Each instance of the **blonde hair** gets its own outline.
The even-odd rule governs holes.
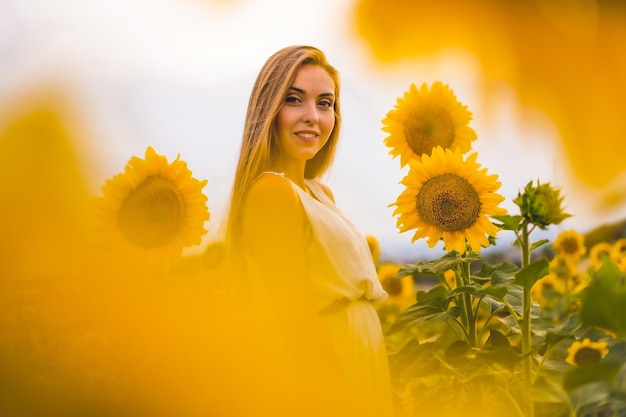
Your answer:
[[[251,92],[246,115],[241,147],[232,190],[226,226],[226,241],[229,252],[233,252],[240,239],[240,210],[247,190],[258,177],[269,168],[277,135],[276,119],[285,98],[300,68],[304,65],[316,65],[326,70],[334,82],[335,88],[335,101],[334,105],[335,123],[333,130],[327,142],[314,157],[307,161],[305,168],[305,178],[319,178],[330,166],[334,157],[341,123],[341,117],[339,99],[340,83],[338,71],[330,64],[322,51],[312,46],[289,46],[278,51],[269,58],[259,72]]]

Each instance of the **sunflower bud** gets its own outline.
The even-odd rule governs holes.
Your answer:
[[[554,188],[548,183],[542,184],[538,181],[535,187],[532,181],[525,186],[524,193],[518,194],[518,197],[512,201],[520,207],[522,218],[544,230],[550,225],[558,225],[565,219],[572,216],[563,211],[561,206],[564,198],[560,195],[560,190]]]

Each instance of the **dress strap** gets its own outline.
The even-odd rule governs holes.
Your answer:
[[[268,174],[273,174],[285,178],[285,176],[284,172],[266,171],[265,171],[261,173],[261,175]]]

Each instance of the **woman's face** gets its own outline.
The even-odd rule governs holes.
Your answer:
[[[335,85],[333,80],[326,70],[316,65],[303,65],[299,71],[283,102],[277,117],[277,153],[275,161],[282,163],[303,163],[315,156],[328,140],[335,124],[334,106],[335,100]]]

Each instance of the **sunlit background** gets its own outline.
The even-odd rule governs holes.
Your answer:
[[[73,136],[72,146],[89,192],[98,196],[102,182],[121,170],[132,155],[142,155],[148,145],[173,159],[180,154],[198,179],[206,179],[211,217],[204,243],[218,238],[231,185],[248,95],[257,72],[269,54],[289,44],[311,44],[322,48],[342,74],[345,125],[335,165],[326,179],[336,194],[338,204],[365,233],[378,237],[384,257],[410,257],[427,249],[421,241],[411,246],[409,234],[398,234],[388,205],[398,196],[403,172],[387,152],[380,121],[410,85],[439,80],[448,85],[473,114],[471,125],[479,136],[473,147],[479,154],[479,163],[501,178],[507,209],[515,210],[510,201],[528,181],[539,179],[562,188],[568,211],[574,215],[559,227],[583,231],[622,218],[626,211],[624,160],[623,92],[626,88],[626,65],[624,11],[619,2],[580,0],[566,2],[551,0],[506,3],[485,0],[469,7],[462,1],[431,2],[330,0],[312,2],[285,0],[187,0],[86,2],[75,0],[3,0],[0,4],[0,109],[4,125],[37,104],[37,100],[50,90],[65,107],[64,124],[79,126],[80,134]]]

